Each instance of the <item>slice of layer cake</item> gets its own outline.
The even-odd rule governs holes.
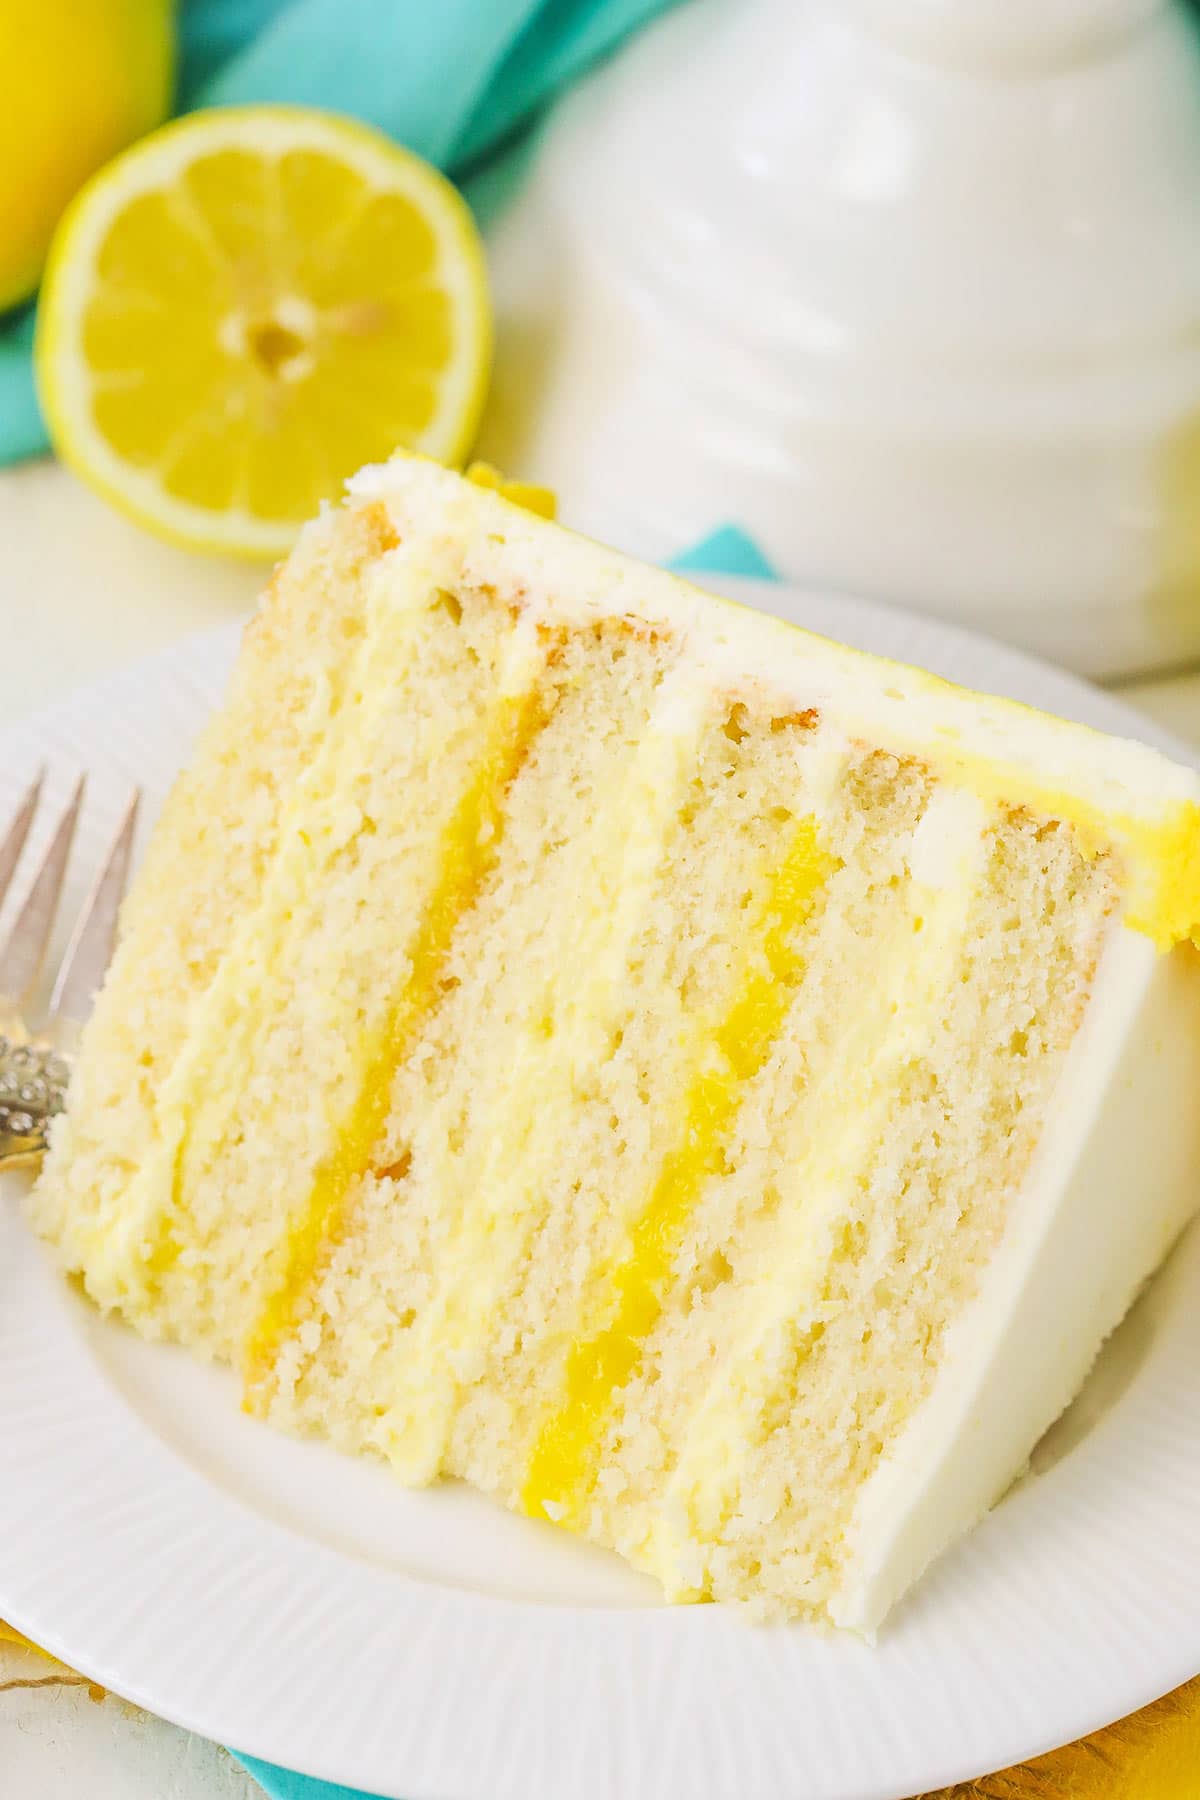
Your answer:
[[[247,1406],[275,1424],[385,1458],[409,1484],[448,1474],[625,1555],[679,1599],[712,1595],[871,1630],[928,1561],[1000,1496],[1200,1199],[1200,888],[1200,780],[1154,753],[842,649],[580,540],[429,464],[401,459],[356,479],[348,505],[313,524],[267,591],[222,710],[175,790],[126,911],[121,948],[85,1039],[67,1115],[32,1203],[35,1220],[101,1307],[243,1370]]]

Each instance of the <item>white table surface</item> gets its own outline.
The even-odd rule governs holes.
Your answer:
[[[247,610],[265,575],[261,566],[199,557],[157,542],[117,516],[65,471],[47,460],[0,474],[0,719],[13,719],[126,662]],[[92,1698],[85,1684],[64,1684],[61,1672],[26,1651],[0,1643],[0,1795],[9,1800],[109,1800],[249,1800],[261,1790],[223,1751],[114,1700]],[[1187,741],[1200,747],[1200,671],[1187,675],[1129,685],[1124,696]]]
[[[6,1800],[263,1800],[258,1784],[218,1746],[179,1730],[84,1682],[32,1652],[0,1641],[0,1791]]]

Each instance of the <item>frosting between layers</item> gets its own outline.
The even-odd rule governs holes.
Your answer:
[[[785,1217],[788,1233],[742,1299],[744,1326],[735,1352],[714,1375],[670,1482],[671,1500],[653,1543],[652,1565],[669,1590],[689,1587],[697,1542],[714,1544],[738,1500],[746,1417],[761,1416],[764,1439],[774,1407],[792,1392],[806,1328],[823,1315],[825,1265],[814,1257],[814,1245],[823,1242],[831,1221],[843,1211],[863,1172],[895,1093],[895,1079],[933,1021],[962,949],[971,897],[987,851],[988,810],[973,797],[945,787],[935,793],[914,834],[910,881],[894,926],[879,946],[869,985],[841,1025],[797,1128],[789,1174],[792,1205]],[[812,1285],[810,1317],[800,1301],[800,1272]],[[819,1136],[810,1135],[814,1110],[825,1123]]]
[[[393,1075],[425,1013],[433,1003],[454,932],[496,858],[503,829],[504,797],[542,721],[542,702],[535,688],[503,694],[496,703],[487,748],[443,833],[441,867],[412,948],[408,978],[380,1038],[365,1058],[359,1095],[349,1117],[343,1122],[335,1151],[317,1173],[307,1205],[288,1235],[279,1282],[265,1304],[246,1350],[245,1371],[249,1398],[269,1377],[270,1366],[282,1336],[293,1326],[322,1258],[339,1231],[350,1191],[368,1168],[371,1152],[382,1136],[390,1110]]]
[[[573,914],[568,937],[556,951],[554,977],[538,989],[538,1001],[513,1049],[514,1061],[529,1071],[521,1092],[496,1111],[479,1154],[463,1163],[443,1156],[436,1171],[455,1221],[443,1253],[456,1272],[454,1282],[439,1287],[409,1328],[405,1353],[390,1370],[387,1406],[378,1425],[378,1445],[407,1480],[427,1480],[442,1468],[464,1377],[485,1358],[497,1306],[543,1204],[544,1167],[556,1159],[554,1119],[572,1102],[578,1072],[589,1067],[618,1024],[625,967],[651,893],[666,820],[681,804],[706,709],[705,697],[671,671],[658,689],[644,733],[614,780],[609,808],[591,818],[584,833],[584,885],[602,898]],[[544,1150],[541,1159],[528,1154],[535,1133]]]
[[[711,1055],[694,1076],[684,1102],[677,1144],[666,1153],[653,1189],[631,1233],[627,1254],[617,1266],[596,1271],[593,1282],[610,1314],[601,1326],[576,1338],[567,1361],[565,1393],[559,1407],[543,1425],[529,1466],[521,1501],[528,1512],[568,1523],[591,1483],[593,1463],[614,1396],[636,1369],[646,1340],[658,1319],[681,1235],[703,1183],[718,1165],[721,1147],[747,1081],[759,1070],[784,1022],[804,961],[797,940],[817,901],[829,869],[829,858],[821,847],[817,820],[810,815],[798,822],[789,851],[774,875],[758,933],[751,936],[750,962],[729,1011],[714,1033]]]

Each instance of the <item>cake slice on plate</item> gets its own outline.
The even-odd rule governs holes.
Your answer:
[[[429,463],[401,458],[357,477],[346,505],[309,526],[250,627],[228,699],[175,788],[126,911],[121,948],[85,1038],[66,1116],[32,1203],[35,1222],[96,1301],[143,1331],[240,1366],[249,1408],[274,1424],[385,1458],[409,1484],[457,1475],[524,1512],[618,1550],[680,1599],[710,1596],[871,1630],[931,1559],[1004,1491],[1200,1198],[1200,794],[1198,776],[1151,752],[833,645],[586,542]]]

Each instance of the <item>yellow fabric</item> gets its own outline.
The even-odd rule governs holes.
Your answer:
[[[1016,1768],[915,1798],[919,1800],[1196,1800],[1200,1792],[1200,1677],[1128,1718],[1081,1741]],[[0,1639],[38,1648],[0,1619]]]
[[[1195,1680],[1141,1711],[1081,1741],[1016,1768],[924,1796],[920,1800],[1195,1800],[1200,1791],[1200,1679]]]

